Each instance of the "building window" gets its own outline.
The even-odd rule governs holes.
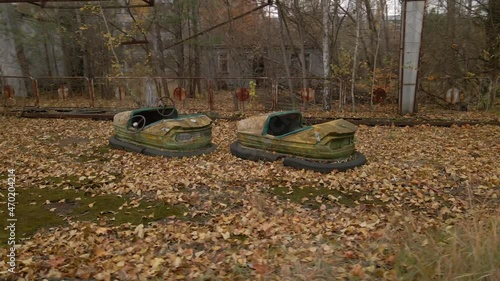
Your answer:
[[[218,69],[219,73],[229,74],[228,63],[228,54],[226,53],[219,53],[218,60]]]

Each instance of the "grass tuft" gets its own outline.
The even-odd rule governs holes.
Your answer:
[[[403,241],[397,255],[396,269],[400,280],[476,280],[489,281],[500,280],[500,216],[491,216],[481,213],[475,213],[470,221],[462,222],[454,226],[449,226],[443,229],[430,231],[420,234],[410,226],[403,232]]]

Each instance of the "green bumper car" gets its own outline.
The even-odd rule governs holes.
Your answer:
[[[303,169],[308,169],[321,172],[329,172],[333,170],[344,171],[366,164],[366,159],[363,154],[355,150],[355,140],[354,135],[356,131],[355,125],[342,119],[311,126],[304,126],[302,115],[299,111],[286,111],[284,112],[276,112],[258,115],[239,121],[237,125],[237,141],[231,144],[230,150],[233,155],[243,159],[254,160],[275,161],[283,159],[283,165]]]
[[[111,147],[144,154],[148,155],[170,157],[187,157],[210,153],[217,149],[215,145],[211,143],[212,137],[212,120],[204,114],[184,115],[179,115],[174,106],[161,105],[161,106],[143,108],[119,113],[114,116],[113,123],[115,135],[110,138],[109,143]],[[169,101],[173,104],[170,98],[162,98],[159,103],[168,104],[163,101]]]

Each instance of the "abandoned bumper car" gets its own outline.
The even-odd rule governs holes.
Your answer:
[[[344,171],[365,164],[366,160],[365,156],[355,150],[354,137],[356,129],[355,125],[342,119],[311,126],[304,126],[301,113],[297,111],[287,111],[262,114],[239,121],[237,125],[237,141],[231,144],[230,149],[231,153],[240,158],[252,160],[276,161],[283,158],[283,165],[301,169],[308,169],[321,172],[329,172],[333,170]]]
[[[144,154],[148,155],[170,157],[188,157],[197,155],[210,153],[216,149],[215,145],[211,143],[212,129],[212,120],[208,117],[202,114],[186,115],[179,115],[170,98],[163,97],[158,100],[156,107],[139,108],[135,110],[118,113],[114,117],[113,123],[115,131],[115,135],[109,139],[110,147]]]

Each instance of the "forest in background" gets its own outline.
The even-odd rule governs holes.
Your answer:
[[[2,4],[0,8],[4,21],[0,26],[0,33],[14,42],[15,52],[4,52],[1,56],[14,55],[19,69],[16,74],[0,66],[0,75],[112,77],[121,76],[220,77],[221,59],[220,49],[224,51],[228,63],[233,64],[230,74],[239,77],[257,76],[274,77],[304,77],[333,78],[343,82],[344,92],[351,93],[351,101],[379,87],[396,97],[399,67],[400,17],[400,4],[384,0],[314,1],[287,0],[275,1],[273,5],[257,9],[265,1],[235,0],[162,0],[149,7],[121,8],[126,2],[116,1],[87,2],[84,6],[73,3],[47,3],[45,9],[26,3],[16,5]],[[500,71],[500,3],[486,0],[454,0],[440,1],[430,0],[428,4],[425,19],[420,70],[420,92],[426,97],[442,97],[443,91],[452,87],[460,88],[469,104],[478,109],[487,109],[495,105]],[[312,51],[320,52],[320,61],[314,61],[307,55]],[[225,22],[221,27],[202,34],[206,29]],[[252,10],[256,11],[238,19],[230,19]],[[200,86],[193,81],[192,92],[200,91]],[[257,69],[261,60],[266,62],[265,70]],[[142,1],[129,1],[130,6],[146,3]],[[250,62],[250,73],[241,65]],[[303,79],[303,88],[310,86]]]
[[[302,0],[276,1],[270,8],[265,1],[239,0],[160,0],[127,1],[60,1],[44,2],[44,8],[28,3],[13,5],[0,0],[0,85],[5,94],[0,96],[0,161],[4,174],[0,174],[0,219],[0,238],[0,280],[215,280],[474,280],[489,281],[500,280],[500,250],[500,219],[500,167],[498,159],[500,128],[499,83],[500,1],[429,1],[425,18],[418,94],[419,112],[402,116],[396,111],[400,47],[401,14],[399,0]],[[231,147],[241,134],[240,119],[270,110],[271,97],[279,101],[277,111],[293,96],[307,126],[335,119],[356,122],[355,149],[367,158],[366,164],[344,172],[322,173],[283,166],[280,162],[248,161],[231,154]],[[219,148],[209,154],[192,157],[163,158],[111,148],[110,137],[115,138],[117,129],[111,121],[116,113],[143,106],[132,99],[134,93],[173,94],[182,82],[189,97],[182,101],[173,96],[178,113],[198,118],[200,113],[211,118],[211,142]],[[299,90],[312,86],[318,94],[314,105],[301,107]],[[445,93],[454,87],[460,91],[464,104],[446,105]],[[388,91],[387,101],[374,105],[370,96],[374,89]],[[241,87],[248,87],[249,101],[232,108]],[[15,97],[6,96],[5,85],[15,88]],[[128,3],[135,8],[117,8]],[[155,107],[158,114],[166,107]]]

